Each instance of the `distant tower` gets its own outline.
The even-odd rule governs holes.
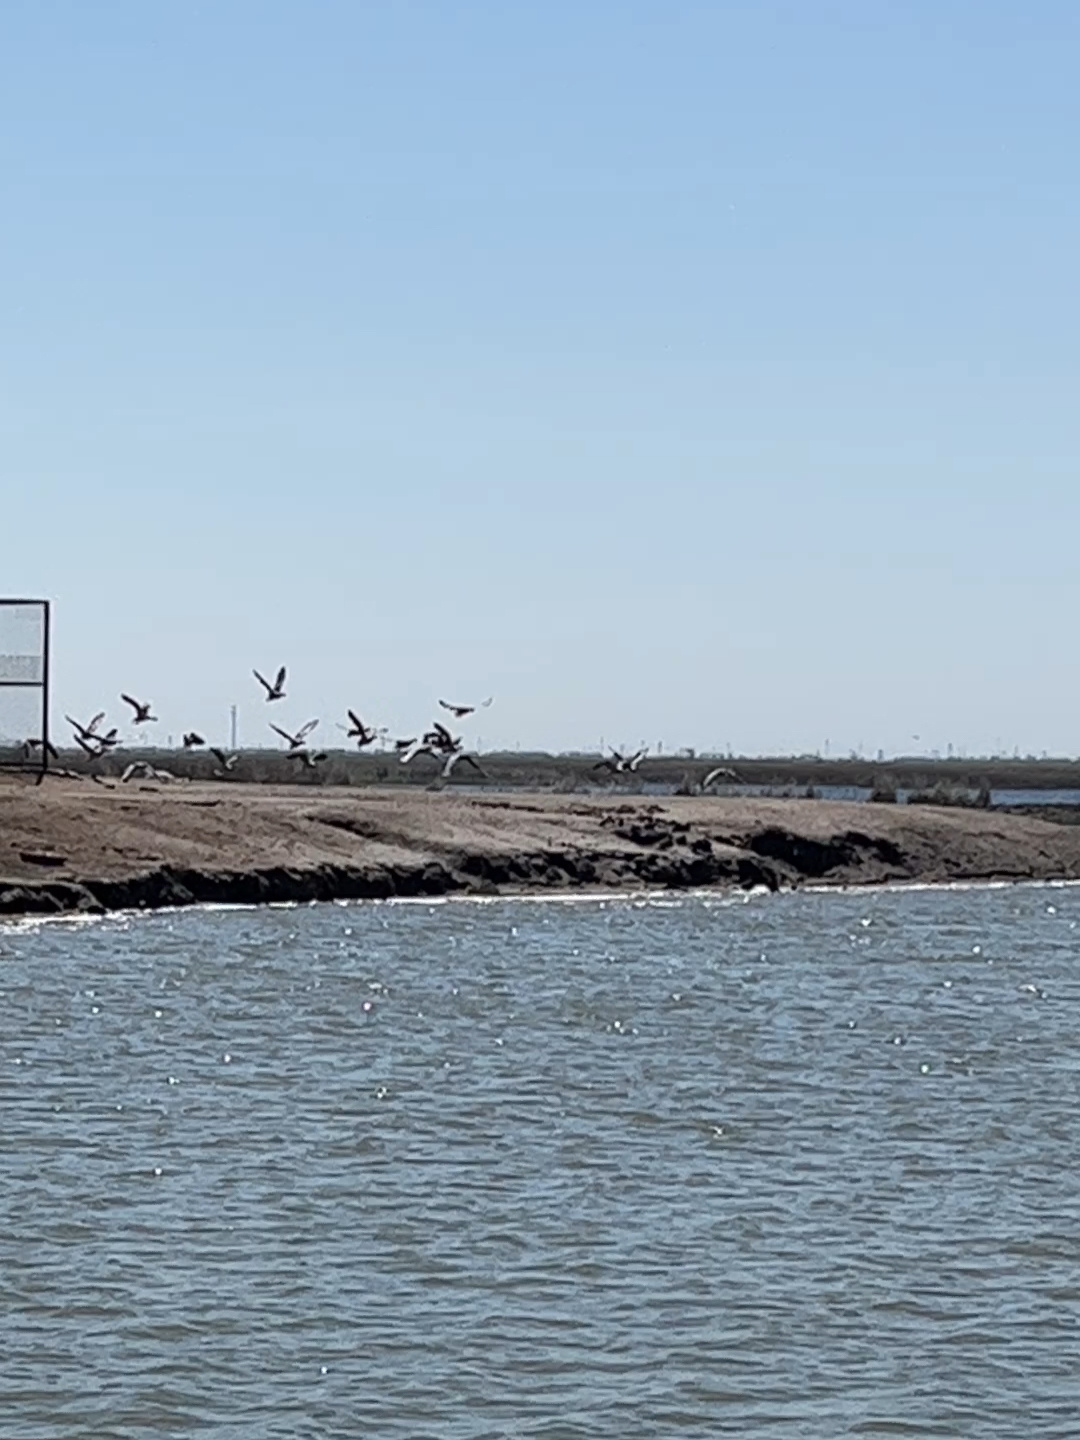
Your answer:
[[[237,705],[232,703],[230,713],[230,750],[235,751],[237,747]]]

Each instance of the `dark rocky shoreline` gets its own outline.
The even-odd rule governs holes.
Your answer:
[[[577,797],[307,792],[256,786],[133,787],[104,792],[66,781],[38,789],[14,782],[0,788],[0,915],[59,915],[217,903],[250,904],[572,890],[616,890],[765,887],[773,891],[809,883],[845,885],[892,882],[1080,878],[1080,830],[1035,819],[930,807],[872,807],[805,800],[597,799]]]
[[[325,864],[302,868],[276,867],[239,872],[211,871],[165,866],[123,879],[41,880],[0,886],[0,914],[100,913],[124,909],[149,909],[209,903],[254,904],[504,893],[565,888],[627,889],[640,887],[687,889],[714,886],[779,889],[828,874],[833,868],[858,864],[860,844],[866,840],[879,858],[881,849],[863,835],[845,836],[838,847],[827,847],[780,830],[767,830],[757,837],[757,852],[735,857],[700,851],[684,854],[650,850],[618,859],[553,851],[505,857],[466,853],[453,865],[434,860],[415,865],[390,865],[374,868]]]

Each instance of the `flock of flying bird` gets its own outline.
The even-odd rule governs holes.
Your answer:
[[[437,719],[421,735],[393,740],[393,749],[401,764],[408,764],[423,754],[438,762],[440,779],[448,779],[459,764],[467,764],[482,777],[487,778],[475,755],[466,749],[463,737],[454,735],[448,726]],[[102,730],[107,714],[102,709],[85,724],[69,716],[64,716],[72,728],[74,742],[92,759],[100,759],[121,744],[117,726]],[[328,759],[327,751],[313,751],[306,742],[320,721],[312,718],[293,732],[270,721],[269,726],[286,744],[286,758],[312,770]],[[201,733],[190,729],[181,736],[184,751],[206,747],[217,763],[214,776],[221,779],[233,772],[241,756],[207,744]],[[593,771],[605,771],[614,776],[635,774],[649,751],[645,747],[626,755],[615,749],[592,766]],[[367,725],[355,711],[348,709],[348,725],[337,726],[362,750],[389,736],[388,728]],[[266,704],[285,699],[287,671],[283,664],[271,682],[255,669],[252,673],[263,690]],[[142,701],[127,693],[121,693],[120,699],[132,709],[132,724],[136,726],[158,722],[151,703]],[[491,696],[478,704],[456,704],[440,699],[438,705],[458,721],[492,704]],[[134,761],[119,777],[124,781],[140,775],[175,778],[143,761]],[[740,783],[740,776],[722,765],[709,772],[701,783],[702,790],[721,780]],[[41,749],[41,740],[27,740],[23,749],[28,755]],[[54,758],[57,752],[50,743],[47,748]]]
[[[473,754],[467,751],[462,736],[455,736],[445,724],[437,720],[423,734],[392,742],[401,764],[410,764],[418,755],[432,756],[440,765],[440,778],[448,778],[459,763],[466,763],[483,776],[484,772]],[[72,727],[74,742],[93,760],[108,754],[121,743],[117,726],[103,730],[107,712],[101,710],[85,724],[68,715],[64,717]],[[293,732],[270,721],[269,726],[286,744],[286,757],[307,768],[315,768],[328,759],[327,751],[313,751],[306,742],[320,721],[313,718]],[[387,728],[367,725],[355,711],[348,709],[348,725],[338,726],[362,750],[389,735]],[[253,675],[263,689],[266,704],[281,700],[286,696],[287,668],[281,665],[272,682],[255,669]],[[137,726],[158,721],[151,704],[124,692],[119,698],[132,709],[132,724]],[[215,746],[207,747],[219,766],[213,773],[220,778],[234,771],[240,757]],[[458,720],[492,704],[491,696],[477,705],[455,704],[441,699],[438,705]],[[207,746],[205,738],[193,729],[181,736],[184,751]],[[124,771],[123,780],[153,769],[146,762],[136,761]],[[41,741],[26,741],[27,753],[40,748]],[[50,745],[52,756],[58,752]]]

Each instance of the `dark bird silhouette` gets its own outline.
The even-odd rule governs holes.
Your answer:
[[[436,749],[447,752],[459,747],[461,743],[460,737],[454,737],[446,726],[435,720],[432,729],[423,735],[423,743]]]
[[[286,758],[299,761],[306,769],[314,769],[320,764],[326,761],[328,757],[326,752],[311,752],[305,748],[297,748],[289,751]]]
[[[318,719],[312,719],[300,728],[295,734],[291,734],[282,728],[270,722],[269,728],[273,730],[287,742],[290,751],[296,751],[302,748],[306,737],[319,723]]]
[[[488,708],[493,702],[493,697],[489,697],[477,705],[465,705],[453,704],[442,699],[438,702],[441,707],[453,714],[455,718],[460,719],[474,712],[479,708]]]
[[[409,764],[419,755],[426,754],[441,763],[440,778],[448,779],[458,764],[463,762],[468,764],[481,775],[487,778],[485,773],[474,756],[466,752],[462,738],[453,736],[447,727],[436,721],[432,729],[424,733],[419,740],[411,741],[399,751],[400,763]]]
[[[195,731],[185,732],[182,738],[183,749],[187,749],[203,746],[207,743],[203,737]]]
[[[268,703],[285,697],[286,666],[282,665],[279,670],[272,686],[257,670],[253,670],[253,674],[266,691],[265,699]]]
[[[120,697],[125,703],[132,707],[134,712],[133,723],[137,725],[148,722],[156,722],[158,718],[151,713],[152,706],[150,702],[144,703],[123,692]]]
[[[98,759],[108,753],[111,746],[102,739],[96,737],[86,738],[81,734],[76,734],[74,738],[76,742],[91,759]]]
[[[630,756],[624,756],[619,752],[613,749],[610,757],[605,757],[593,765],[592,770],[605,770],[614,774],[632,773],[636,772],[641,762],[647,754],[647,749],[643,749]]]
[[[426,753],[437,759],[442,759],[463,748],[460,737],[454,737],[446,726],[435,720],[431,729],[423,733],[419,740],[412,740],[408,742],[398,742],[396,746],[401,763],[408,764],[419,754]]]
[[[96,730],[105,717],[105,711],[98,712],[85,726],[66,714],[65,718],[76,733],[86,739],[96,738]]]
[[[104,734],[98,734],[98,727],[104,718],[106,712],[102,711],[95,715],[86,726],[68,716],[64,716],[74,729],[74,740],[91,758],[98,759],[119,743],[115,726]]]
[[[238,754],[230,754],[217,747],[210,747],[210,752],[219,763],[220,769],[214,772],[216,776],[226,774],[234,770],[240,758]]]
[[[379,738],[387,733],[386,729],[367,726],[353,710],[349,709],[347,712],[350,723],[349,727],[341,726],[337,727],[343,729],[348,738],[357,738],[357,748],[361,750]]]

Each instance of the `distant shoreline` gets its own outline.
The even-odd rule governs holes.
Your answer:
[[[694,793],[717,766],[732,770],[741,784],[723,780],[714,788],[722,795],[745,787],[801,797],[809,791],[824,799],[834,790],[925,795],[931,792],[976,795],[981,791],[1080,792],[1080,760],[940,759],[909,757],[894,760],[832,759],[813,757],[724,758],[716,756],[648,755],[634,774],[611,776],[595,769],[599,755],[496,752],[479,756],[487,779],[460,768],[450,785],[454,788],[547,792],[557,794]],[[313,789],[337,786],[364,789],[416,790],[430,788],[438,773],[438,764],[424,755],[404,766],[394,754],[331,748],[316,771],[290,762],[282,748],[241,749],[230,783],[289,784]],[[143,760],[182,779],[211,781],[219,764],[208,751],[124,745],[99,761],[89,762],[82,750],[62,748],[54,767],[116,779],[133,760]],[[0,764],[17,758],[17,750],[0,747]]]
[[[992,880],[1080,879],[1080,827],[971,809],[749,798],[429,793],[415,790],[327,788],[219,783],[103,787],[57,779],[39,787],[4,776],[0,781],[0,914],[72,914],[205,903],[255,903],[479,894],[766,887]]]

